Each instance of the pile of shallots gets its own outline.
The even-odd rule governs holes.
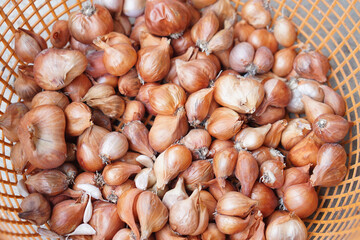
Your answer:
[[[346,162],[347,154],[340,144],[352,125],[344,118],[346,106],[344,100],[331,88],[325,85],[330,66],[326,57],[301,43],[295,44],[297,38],[296,27],[284,15],[272,22],[269,1],[249,0],[241,9],[241,20],[237,22],[236,11],[229,0],[94,0],[93,4],[84,4],[82,9],[71,13],[67,21],[59,20],[54,23],[50,37],[52,47],[48,48],[46,41],[33,31],[19,28],[15,35],[15,53],[21,61],[13,88],[23,101],[11,104],[0,118],[0,125],[5,136],[14,143],[10,156],[14,170],[25,177],[18,181],[18,189],[24,197],[19,217],[40,226],[48,222],[49,230],[44,226],[37,229],[41,235],[53,238],[135,240],[155,239],[159,240],[182,239],[224,240],[255,239],[279,240],[284,239],[307,240],[307,230],[302,220],[312,215],[318,206],[317,186],[330,187],[339,184],[347,173]],[[305,114],[303,118],[288,119],[286,113]],[[124,127],[118,129],[119,120]],[[268,28],[273,23],[273,31]]]

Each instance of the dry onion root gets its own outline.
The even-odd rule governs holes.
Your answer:
[[[346,107],[344,100],[330,87],[323,85],[329,66],[328,59],[319,52],[303,50],[299,54],[296,49],[303,47],[302,43],[296,44],[296,29],[292,22],[284,16],[273,21],[274,32],[264,29],[271,24],[271,7],[268,0],[248,0],[241,10],[242,20],[236,23],[236,12],[229,0],[162,1],[158,0],[96,0],[94,5],[89,5],[71,14],[68,21],[59,20],[54,25],[50,38],[54,49],[48,49],[43,39],[31,31],[19,29],[15,37],[15,52],[21,61],[34,64],[19,67],[19,74],[14,85],[16,92],[25,102],[11,104],[0,118],[0,126],[8,139],[16,143],[12,148],[10,157],[15,171],[30,175],[18,183],[19,192],[24,196],[19,217],[38,225],[49,222],[50,230],[39,228],[38,232],[47,237],[61,238],[75,235],[90,236],[94,239],[201,239],[205,240],[218,239],[307,239],[307,230],[301,219],[310,216],[317,208],[318,198],[315,186],[327,187],[339,184],[346,175],[346,152],[339,143],[345,138],[352,125],[344,118]],[[286,112],[305,113],[305,117],[287,121]],[[286,166],[278,147],[288,150],[287,159],[294,167]],[[137,17],[133,29],[128,17]],[[279,207],[289,211],[274,211]],[[63,49],[69,41],[71,48]],[[278,51],[279,44],[285,48]]]

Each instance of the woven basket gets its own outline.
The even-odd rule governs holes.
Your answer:
[[[342,239],[360,239],[360,152],[358,137],[360,133],[360,50],[360,2],[356,0],[281,0],[271,0],[274,20],[282,13],[291,18],[296,25],[299,33],[299,40],[306,43],[310,43],[313,49],[320,50],[324,55],[329,57],[332,70],[329,83],[335,90],[343,96],[347,104],[347,119],[355,123],[348,137],[344,140],[343,145],[349,154],[347,163],[349,170],[344,181],[338,186],[331,188],[318,188],[319,200],[319,208],[309,219],[305,220],[309,234],[309,239]],[[1,115],[10,103],[20,101],[14,92],[12,85],[16,76],[16,67],[20,61],[14,53],[14,33],[17,28],[22,27],[41,34],[45,39],[49,39],[49,35],[54,22],[59,19],[67,19],[70,11],[78,10],[82,1],[78,0],[65,1],[61,0],[24,0],[1,0],[0,7],[0,104]],[[1,174],[0,201],[0,239],[41,239],[36,233],[36,227],[18,218],[17,214],[20,210],[21,197],[16,188],[17,176],[9,160],[10,150],[12,143],[7,140],[1,131],[1,153],[0,170]],[[239,11],[245,0],[234,0],[234,4]],[[151,124],[150,117],[147,123]]]

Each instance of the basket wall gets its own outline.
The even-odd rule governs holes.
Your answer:
[[[297,27],[300,41],[311,44],[312,49],[320,50],[324,55],[329,56],[332,72],[329,78],[329,84],[339,93],[343,96],[347,104],[347,119],[355,123],[349,135],[343,143],[346,150],[349,154],[347,163],[349,170],[344,181],[338,186],[331,188],[318,188],[319,198],[319,208],[306,222],[310,239],[324,240],[347,239],[360,239],[360,149],[359,145],[360,127],[360,18],[360,2],[356,0],[271,0],[271,5],[274,9],[273,14],[274,18],[279,17],[282,13],[291,18]],[[14,53],[14,33],[17,28],[22,27],[35,31],[48,40],[53,23],[59,19],[67,19],[69,12],[79,9],[82,0],[35,0],[1,0],[0,9],[0,114],[3,114],[8,104],[21,100],[14,94],[13,83],[16,76],[16,67],[19,61]],[[18,218],[17,214],[20,210],[21,197],[16,188],[17,179],[23,177],[16,175],[9,159],[11,143],[4,136],[0,129],[0,171],[1,175],[0,186],[0,239],[40,239],[36,233],[36,227]],[[232,0],[239,11],[245,0]]]

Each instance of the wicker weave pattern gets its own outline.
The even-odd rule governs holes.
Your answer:
[[[358,136],[360,136],[360,50],[360,2],[356,0],[271,0],[271,4],[274,9],[273,15],[276,19],[282,13],[290,17],[297,26],[299,34],[298,38],[303,42],[310,43],[313,49],[319,50],[324,54],[329,57],[332,68],[329,84],[343,96],[347,104],[347,119],[355,123],[350,134],[343,143],[348,153],[348,164],[349,170],[345,180],[338,187],[328,188],[319,188],[319,209],[306,221],[310,239],[353,239],[360,239],[360,150]],[[53,24],[57,19],[67,19],[69,12],[78,9],[82,0],[72,0],[68,1],[60,0],[24,0],[2,0],[0,6],[0,115],[4,112],[8,104],[19,101],[12,86],[16,74],[15,70],[19,61],[15,55],[13,41],[15,30],[19,27],[27,28],[41,34],[47,40]],[[0,185],[0,239],[40,239],[35,231],[36,227],[18,218],[17,214],[20,210],[21,197],[16,188],[17,177],[9,159],[11,143],[6,139],[1,130],[0,167],[1,176]],[[236,7],[240,10],[245,0],[233,0]],[[152,124],[150,116],[145,123]],[[119,122],[118,129],[122,126]]]

